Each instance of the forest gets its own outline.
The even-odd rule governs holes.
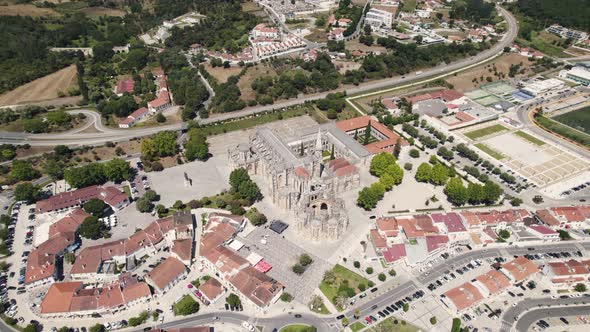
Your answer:
[[[578,29],[586,31],[590,30],[590,3],[586,0],[561,0],[557,1],[553,0],[519,0],[515,5],[521,13],[529,17],[534,21],[538,22],[541,26],[546,27],[552,24],[557,23],[568,28]]]

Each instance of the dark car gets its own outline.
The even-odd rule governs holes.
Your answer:
[[[376,292],[378,289],[379,288],[375,287],[370,290],[372,294],[373,293]]]
[[[303,316],[300,314],[295,314],[294,317],[296,318],[300,318]]]
[[[346,315],[340,315],[335,318],[338,320],[343,319],[345,316]]]

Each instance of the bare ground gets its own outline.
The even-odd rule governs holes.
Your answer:
[[[492,62],[473,68],[469,70],[447,78],[446,81],[452,84],[456,90],[463,92],[475,89],[482,84],[487,83],[486,78],[491,76],[493,81],[497,81],[509,78],[508,74],[510,66],[513,64],[518,64],[522,63],[524,68],[529,68],[532,63],[528,59],[528,58],[515,53],[508,54],[505,54],[496,59]],[[505,78],[500,78],[494,75],[493,68],[494,64],[498,73],[505,73]],[[530,72],[525,69],[525,76]],[[471,81],[477,79],[477,83]],[[482,83],[481,77],[485,78]]]
[[[373,46],[366,46],[366,45],[359,42],[358,39],[356,39],[346,42],[346,49],[352,51],[356,50],[360,50],[365,53],[374,52],[379,52],[383,53],[386,52],[386,48],[378,45],[376,44],[371,45]]]
[[[50,8],[39,8],[31,4],[12,4],[14,5],[0,6],[0,16],[20,16],[43,17],[58,17],[62,15]]]
[[[220,84],[225,83],[230,76],[238,75],[240,72],[242,68],[238,66],[233,66],[229,68],[217,67],[213,67],[208,63],[206,63],[205,66],[206,70],[214,77],[215,77]]]
[[[125,11],[117,9],[108,8],[102,7],[87,7],[89,8],[84,8],[79,11],[83,13],[90,17],[112,16],[122,17],[126,14]]]
[[[0,105],[13,105],[22,103],[48,100],[58,98],[58,91],[66,92],[68,89],[76,86],[76,70],[75,65],[72,65],[56,72],[40,78],[19,87],[15,89],[0,95]]]
[[[276,76],[277,74],[275,70],[271,67],[267,66],[263,64],[257,64],[256,66],[249,68],[245,74],[241,77],[238,83],[238,87],[242,95],[241,99],[246,101],[255,99],[256,94],[253,90],[251,86],[252,81],[257,77],[264,75]]]

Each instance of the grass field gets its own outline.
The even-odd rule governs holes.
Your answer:
[[[369,280],[358,274],[338,264],[332,269],[336,276],[336,281],[332,284],[328,284],[323,279],[320,285],[320,289],[327,298],[335,305],[335,299],[338,295],[339,290],[341,286],[347,286],[353,289],[356,293],[360,292],[358,285],[363,284],[368,288]],[[342,308],[336,308],[342,311]]]
[[[541,146],[545,144],[545,142],[531,135],[519,130],[514,133],[516,135],[536,145]]]
[[[415,0],[403,0],[402,3],[402,11],[407,12],[412,12],[416,9],[417,3],[417,1]]]
[[[312,330],[310,329],[311,327],[307,325],[297,324],[294,324],[286,326],[282,328],[281,328],[279,332],[304,332]]]
[[[498,152],[494,150],[488,146],[482,143],[478,143],[474,145],[476,146],[476,147],[492,157],[498,160],[502,160],[505,156]]]
[[[212,67],[208,62],[205,66],[206,71],[217,80],[219,84],[225,83],[230,76],[238,75],[242,69],[242,68],[237,66],[233,66],[229,68],[217,67]]]
[[[538,124],[546,129],[564,137],[587,147],[590,147],[590,135],[584,133],[571,128],[558,122],[552,120],[542,116],[535,117],[535,119]]]
[[[53,73],[35,80],[24,85],[20,86],[15,89],[0,95],[0,105],[13,105],[25,102],[39,101],[58,98],[58,92],[65,92],[69,89],[77,86],[76,77],[76,71],[75,64]]]
[[[497,124],[492,126],[486,127],[472,131],[464,133],[465,136],[473,140],[476,140],[482,137],[483,137],[496,133],[509,130],[505,127],[499,124]]]
[[[590,107],[584,107],[584,108],[573,111],[563,114],[557,116],[551,119],[573,128],[584,132],[590,135]]]
[[[125,15],[125,11],[117,9],[101,7],[87,7],[89,8],[84,8],[79,11],[85,14],[89,17],[91,18],[95,18],[103,16],[112,16],[121,17]]]
[[[378,324],[378,327],[370,329],[369,331],[373,331],[375,332],[379,331],[398,332],[415,332],[420,331],[416,327],[407,324],[404,320],[398,319],[394,317],[391,317]]]
[[[4,6],[0,7],[0,16],[20,16],[43,17],[58,17],[62,15],[50,8],[39,8],[31,4],[14,4],[12,5]]]
[[[247,129],[259,125],[293,117],[305,115],[308,111],[307,106],[302,106],[281,112],[270,113],[240,120],[208,126],[201,127],[203,132],[207,135],[217,135],[232,131]]]
[[[354,332],[356,332],[364,328],[365,326],[365,325],[359,322],[356,322],[352,324],[348,327]]]
[[[331,313],[325,305],[323,302],[322,305],[318,308],[314,308],[312,311],[319,314],[327,315]]]

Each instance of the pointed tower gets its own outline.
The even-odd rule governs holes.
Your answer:
[[[322,165],[322,158],[323,160],[322,151],[322,145],[321,130],[322,129],[318,128],[318,132],[316,137],[316,141],[313,154],[312,175],[312,177],[321,177]]]

